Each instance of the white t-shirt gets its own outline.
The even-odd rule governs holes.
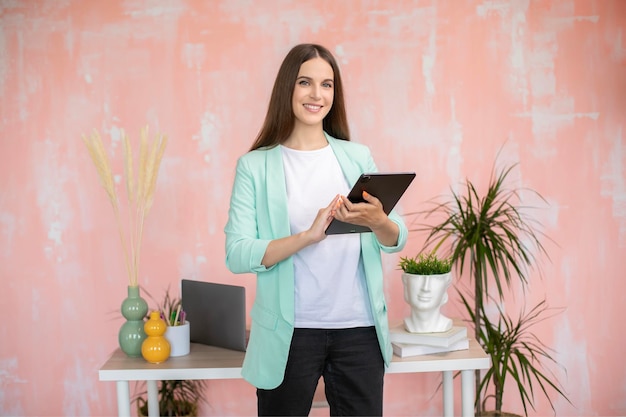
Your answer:
[[[360,258],[360,234],[329,235],[321,242],[309,246],[296,253],[293,257],[295,273],[295,326],[301,328],[347,328],[373,325],[374,323],[366,287],[363,264]],[[330,146],[312,151],[299,151],[281,146],[287,191],[289,220],[292,235],[309,229],[320,209],[327,206],[337,194],[347,195],[351,186],[346,181],[340,166]]]

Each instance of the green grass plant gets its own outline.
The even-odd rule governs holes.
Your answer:
[[[450,258],[440,258],[434,253],[432,252],[428,254],[421,253],[414,257],[401,257],[399,265],[400,267],[405,273],[417,275],[436,275],[450,273],[452,266]]]

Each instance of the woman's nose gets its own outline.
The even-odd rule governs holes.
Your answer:
[[[310,97],[315,100],[318,100],[320,97],[320,90],[319,92],[320,87],[316,86],[314,86],[313,88],[312,86],[310,93]]]

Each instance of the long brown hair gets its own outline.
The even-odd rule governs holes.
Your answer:
[[[275,146],[286,141],[293,130],[295,125],[295,117],[292,107],[292,98],[296,81],[301,65],[308,60],[319,57],[325,60],[332,68],[334,77],[334,98],[332,108],[323,120],[323,129],[333,137],[344,140],[350,140],[340,71],[335,59],[329,50],[322,46],[315,44],[301,44],[292,48],[283,61],[277,75],[272,92],[266,116],[262,127],[255,141],[250,150],[254,150],[265,146]]]

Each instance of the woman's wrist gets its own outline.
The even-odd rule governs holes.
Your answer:
[[[399,229],[398,225],[386,216],[384,221],[377,225],[370,227],[376,236],[379,242],[385,246],[393,246],[397,245],[399,234]]]
[[[296,235],[298,239],[298,244],[299,250],[318,242],[317,238],[316,240],[314,231],[311,229],[309,229],[299,233]]]

